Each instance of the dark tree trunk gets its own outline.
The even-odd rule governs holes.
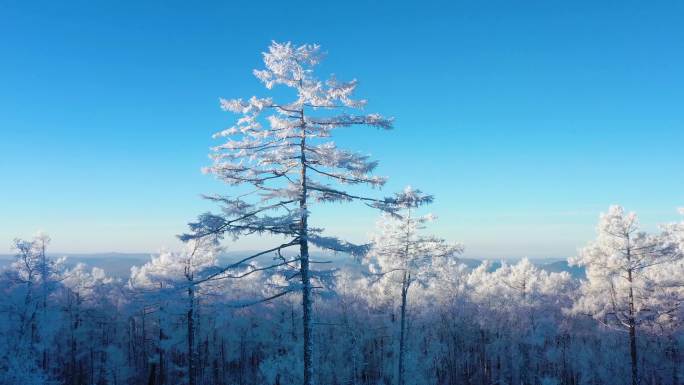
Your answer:
[[[187,314],[187,344],[188,366],[188,385],[195,385],[195,365],[194,342],[194,289],[191,283],[188,289],[189,302],[189,306]]]
[[[156,364],[154,363],[152,363],[150,367],[150,370],[148,378],[148,385],[155,385]]]
[[[672,383],[675,384],[679,384],[678,379],[679,381],[678,374],[678,369],[679,363],[678,356],[677,341],[673,338],[675,337],[671,337],[671,341],[672,369]]]
[[[164,358],[164,351],[162,346],[164,338],[164,334],[163,329],[161,325],[161,320],[160,318],[159,337],[158,356],[159,364],[158,362],[159,372],[158,381],[159,385],[164,385],[165,381],[164,370],[164,364],[163,366]]]
[[[307,202],[306,157],[305,151],[306,141],[306,134],[304,118],[304,114],[302,110],[302,137],[300,145],[301,187],[300,209],[302,210],[300,228],[300,270],[302,285],[303,328],[303,337],[304,379],[304,385],[313,385],[313,343],[312,306],[309,258],[308,241],[308,223]]]
[[[638,380],[638,361],[636,339],[636,329],[634,324],[634,320],[630,320],[629,331],[630,349],[631,365],[632,385],[638,385],[639,381]]]
[[[632,286],[632,270],[628,269],[629,293],[629,304],[628,325],[630,349],[631,367],[632,385],[639,385],[638,370],[637,341],[636,338],[636,325],[634,301],[634,294]],[[628,260],[629,258],[629,249],[628,251]]]
[[[406,310],[407,302],[408,280],[407,274],[405,271],[402,282],[401,297],[401,304],[400,327],[399,359],[398,368],[398,385],[404,385],[405,366],[404,362],[405,358],[406,325]]]

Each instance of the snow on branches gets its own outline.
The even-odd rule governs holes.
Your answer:
[[[211,158],[214,163],[203,170],[232,186],[248,185],[254,188],[250,194],[238,197],[211,196],[207,198],[222,205],[222,214],[205,214],[189,225],[191,232],[182,236],[183,240],[207,236],[222,237],[227,234],[234,238],[253,233],[291,237],[293,242],[285,242],[290,246],[297,245],[305,236],[319,247],[340,251],[353,251],[353,246],[330,237],[323,237],[318,230],[306,235],[302,218],[309,215],[305,206],[311,202],[345,202],[357,200],[382,204],[383,200],[359,196],[341,189],[343,185],[366,185],[379,188],[387,179],[372,174],[378,163],[366,155],[340,148],[330,139],[335,129],[356,126],[366,126],[388,129],[392,128],[392,120],[375,113],[359,113],[367,101],[353,98],[358,81],[341,82],[333,76],[323,82],[315,76],[314,70],[323,58],[320,46],[273,42],[263,55],[264,69],[254,70],[254,74],[268,90],[281,86],[293,90],[294,100],[278,102],[271,97],[257,97],[220,100],[221,108],[239,115],[234,125],[215,134],[214,138],[226,138],[225,142],[212,148]]]

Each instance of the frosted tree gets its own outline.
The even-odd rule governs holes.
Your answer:
[[[651,309],[653,316],[650,326],[653,333],[665,337],[668,342],[669,356],[672,362],[672,383],[678,383],[680,375],[679,349],[676,334],[684,330],[684,258],[680,258],[675,261],[657,265],[647,270],[645,274],[645,289],[648,293],[646,306]],[[684,221],[673,223],[662,226],[664,236],[679,247],[679,252],[684,254]],[[680,208],[679,212],[684,215],[684,208]]]
[[[384,185],[385,178],[371,175],[377,164],[365,155],[338,148],[330,139],[335,129],[361,125],[390,129],[392,121],[377,114],[366,114],[355,112],[365,107],[366,101],[352,99],[358,81],[340,82],[333,76],[324,82],[315,77],[314,68],[321,62],[322,56],[319,45],[294,46],[290,43],[273,42],[263,57],[265,68],[253,72],[268,90],[284,86],[293,96],[292,100],[280,102],[271,97],[227,100],[221,99],[221,107],[225,110],[241,115],[235,125],[214,135],[215,138],[226,138],[226,142],[213,148],[213,165],[205,170],[231,186],[250,185],[251,191],[236,197],[214,196],[208,197],[224,206],[221,215],[203,214],[197,222],[191,224],[192,233],[181,238],[186,239],[208,236],[221,237],[227,235],[235,238],[249,234],[265,234],[285,237],[284,243],[244,259],[243,263],[266,253],[277,253],[281,258],[280,266],[296,266],[301,285],[294,285],[285,292],[300,290],[302,297],[303,314],[304,384],[313,384],[312,299],[310,245],[345,252],[353,251],[350,245],[335,238],[323,236],[322,229],[309,226],[310,204],[317,202],[346,202],[361,200],[371,205],[383,203],[342,190],[341,185],[366,185],[377,187]],[[299,250],[296,258],[283,258],[281,250],[296,246]]]
[[[637,330],[641,324],[654,317],[654,309],[647,305],[654,285],[659,283],[647,280],[648,273],[659,265],[673,262],[682,257],[678,245],[666,234],[651,235],[639,230],[638,217],[633,213],[625,213],[621,206],[611,206],[607,213],[601,214],[597,230],[597,239],[582,249],[576,258],[572,258],[569,262],[586,267],[587,278],[581,286],[581,296],[574,308],[576,312],[588,314],[608,326],[626,329],[629,335],[629,347],[631,362],[631,379],[633,385],[639,384],[637,341]]]
[[[405,385],[405,358],[407,297],[411,285],[415,282],[425,285],[433,277],[437,274],[436,265],[446,262],[462,252],[462,246],[450,244],[443,240],[435,237],[422,235],[421,230],[425,229],[425,224],[434,218],[431,214],[425,215],[416,215],[416,211],[419,207],[432,202],[434,198],[408,186],[403,192],[397,194],[394,198],[395,210],[391,213],[384,214],[378,224],[378,233],[374,238],[367,259],[372,273],[377,275],[388,284],[398,286],[400,290],[401,303],[400,308],[400,330],[398,368],[398,385]]]
[[[50,238],[47,234],[40,232],[30,241],[15,239],[15,248],[18,252],[14,266],[21,275],[25,277],[28,289],[27,296],[27,305],[33,300],[37,301],[37,308],[31,311],[39,311],[30,315],[33,338],[40,338],[41,354],[41,365],[44,371],[48,369],[48,360],[47,347],[49,335],[53,330],[49,327],[48,302],[49,295],[54,291],[56,284],[61,278],[63,269],[64,259],[57,259],[49,258],[46,253]]]
[[[16,338],[10,351],[16,353],[5,358],[11,362],[19,357],[31,361],[24,364],[30,367],[34,360],[41,372],[49,372],[49,347],[56,332],[56,324],[51,322],[53,308],[50,304],[49,298],[54,292],[63,276],[64,264],[64,258],[56,259],[50,258],[46,252],[50,239],[45,233],[38,233],[32,240],[15,239],[12,248],[16,253],[15,258],[5,273],[8,283],[7,289],[12,289],[12,294],[9,299],[13,309],[10,313],[10,317],[18,317],[15,330],[10,333],[15,333]]]
[[[183,251],[179,252],[173,252],[165,251],[154,257],[145,265],[131,268],[131,277],[129,281],[129,287],[149,297],[151,295],[155,297],[153,302],[158,302],[159,320],[159,346],[158,350],[159,372],[159,377],[163,379],[164,375],[164,341],[167,337],[162,316],[169,311],[167,307],[169,302],[175,299],[184,291],[187,295],[187,302],[184,308],[186,325],[187,369],[188,383],[192,385],[196,383],[195,328],[195,322],[197,302],[196,295],[199,288],[195,281],[203,278],[203,273],[211,274],[215,267],[217,262],[218,249],[210,242],[205,239],[198,238],[187,242]]]
[[[664,234],[663,235],[669,238],[670,241],[678,245],[680,250],[684,250],[684,220],[676,223],[670,223],[662,226]],[[684,208],[679,208],[678,211],[681,215],[684,215]]]

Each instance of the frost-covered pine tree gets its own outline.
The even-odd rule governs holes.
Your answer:
[[[629,335],[629,347],[631,362],[631,377],[633,385],[639,384],[637,341],[637,330],[641,325],[654,317],[654,309],[648,305],[653,289],[659,283],[648,280],[648,274],[659,265],[671,263],[682,257],[677,244],[666,234],[648,234],[639,230],[638,218],[635,213],[625,213],[621,206],[611,206],[607,213],[601,214],[597,230],[597,239],[582,249],[576,258],[572,258],[569,262],[585,267],[587,276],[581,287],[581,296],[574,308],[576,312],[590,315],[608,326],[626,329]]]
[[[312,292],[309,245],[340,251],[352,251],[350,245],[335,238],[323,236],[320,228],[309,226],[310,204],[321,202],[347,202],[358,200],[371,204],[382,204],[383,202],[365,198],[342,189],[341,185],[366,185],[377,187],[384,185],[385,178],[371,175],[377,164],[365,155],[338,148],[330,139],[335,130],[359,125],[390,129],[392,121],[377,114],[359,113],[367,102],[352,98],[358,81],[340,82],[333,76],[323,82],[314,75],[314,68],[321,62],[322,54],[318,45],[300,45],[273,42],[263,56],[265,68],[253,72],[268,90],[281,86],[294,95],[290,101],[276,101],[273,97],[221,100],[223,110],[242,115],[233,126],[216,134],[214,138],[226,138],[225,142],[212,149],[213,165],[205,170],[231,186],[251,186],[250,192],[236,197],[213,196],[209,198],[223,205],[223,214],[206,214],[190,225],[192,233],[180,238],[185,239],[209,236],[220,238],[226,235],[234,238],[255,233],[285,237],[284,243],[257,254],[277,253],[282,261],[272,267],[296,265],[301,285],[291,287],[284,292],[299,290],[302,295],[303,317],[304,385],[313,384]],[[285,258],[280,251],[290,247],[299,248],[297,258]],[[255,256],[245,258],[246,263]]]
[[[400,311],[400,330],[398,364],[398,385],[405,385],[405,358],[407,297],[411,285],[415,282],[425,284],[437,274],[437,265],[444,263],[462,252],[462,246],[450,244],[444,240],[431,236],[422,235],[421,230],[425,229],[425,224],[435,218],[430,214],[417,216],[416,211],[419,207],[432,202],[434,198],[408,186],[403,192],[394,195],[394,212],[383,214],[378,224],[379,231],[374,238],[367,259],[372,273],[378,275],[382,281],[390,285],[399,287],[401,300]]]

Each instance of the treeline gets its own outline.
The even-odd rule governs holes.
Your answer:
[[[68,270],[63,261],[46,256],[49,237],[42,235],[31,241],[16,241],[17,260],[2,272],[0,306],[0,377],[3,384],[299,384],[303,381],[301,357],[301,299],[295,292],[261,303],[288,285],[289,269],[262,272],[254,265],[226,271],[216,265],[217,249],[210,245],[192,242],[184,252],[155,255],[146,265],[132,268],[128,281],[110,279],[103,270],[79,265]],[[678,384],[682,382],[684,266],[680,256],[682,225],[671,225],[656,236],[636,231],[636,218],[615,207],[601,217],[597,239],[584,248],[574,262],[586,267],[587,279],[580,281],[565,273],[545,273],[527,260],[493,269],[487,262],[471,270],[454,258],[436,258],[411,268],[419,277],[407,292],[404,379],[405,384],[631,384],[630,325],[635,325],[638,379],[641,384]],[[314,302],[314,381],[319,384],[396,384],[399,377],[402,279],[377,272],[382,259],[371,251],[358,264],[342,269],[318,270]],[[630,231],[630,244],[615,241],[619,229]],[[631,261],[640,260],[638,266],[620,257],[629,245]],[[633,267],[632,285],[620,269]],[[631,286],[633,315],[629,318]]]

